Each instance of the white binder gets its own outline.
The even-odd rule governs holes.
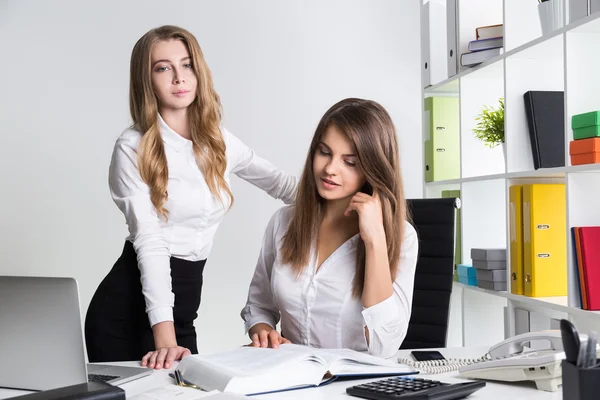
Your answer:
[[[430,84],[434,85],[448,78],[447,36],[446,19],[446,4],[445,0],[429,0],[429,35],[430,43],[429,48],[430,54],[429,58],[430,62]]]
[[[430,48],[429,25],[429,2],[422,5],[421,14],[421,67],[422,87],[426,87],[430,86],[431,82],[430,61]]]
[[[446,5],[446,16],[447,38],[447,55],[448,77],[451,77],[457,73],[458,69],[457,43],[458,43],[457,35],[458,15],[457,0],[447,0]]]
[[[448,78],[448,62],[446,54],[447,45],[446,32],[446,6],[444,0],[430,0],[422,6],[421,23],[422,79],[423,88],[443,81]]]

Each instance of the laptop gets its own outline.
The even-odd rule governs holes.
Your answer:
[[[0,360],[0,387],[28,390],[46,390],[88,382],[90,380],[107,382],[112,385],[119,385],[150,374],[154,371],[148,368],[115,366],[85,363],[85,350],[80,311],[78,285],[74,278],[32,277],[0,276]]]

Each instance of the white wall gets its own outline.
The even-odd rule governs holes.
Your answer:
[[[136,40],[150,28],[166,23],[184,26],[199,38],[224,106],[224,125],[268,160],[286,170],[299,174],[316,123],[329,106],[347,96],[376,99],[388,109],[398,127],[407,197],[422,197],[422,164],[420,106],[419,2],[390,0],[317,0],[105,1],[100,2],[4,0],[0,3],[0,134],[0,181],[2,185],[0,220],[0,274],[74,276],[79,282],[83,316],[95,289],[121,253],[126,230],[124,219],[110,198],[107,183],[107,171],[114,140],[129,123],[128,104],[128,77],[130,52]],[[282,204],[235,177],[232,184],[237,203],[223,222],[205,270],[205,283],[197,326],[200,350],[218,350],[247,342],[238,313],[243,306],[264,229],[272,213]]]

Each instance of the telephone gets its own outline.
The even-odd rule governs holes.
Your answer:
[[[565,357],[560,329],[547,331],[531,332],[509,338],[491,347],[487,353],[489,357],[483,362],[475,364],[466,365],[459,368],[459,374],[463,377],[513,382],[531,380],[535,381],[538,390],[551,391],[557,391],[559,386],[562,382],[562,375],[561,362]],[[548,342],[548,348],[541,350],[526,349],[525,344],[535,340],[543,340]],[[580,335],[582,341],[587,340],[587,336]]]
[[[400,363],[407,364],[424,373],[440,373],[458,370],[460,376],[466,378],[505,381],[510,382],[534,380],[538,390],[551,391],[557,391],[562,379],[561,361],[565,358],[560,330],[547,330],[521,334],[507,339],[491,347],[485,355],[476,359],[451,359],[417,362],[403,358],[398,360]],[[525,346],[532,341],[539,341],[548,342],[548,347],[541,350],[534,350]],[[587,335],[579,334],[581,342],[587,341]]]

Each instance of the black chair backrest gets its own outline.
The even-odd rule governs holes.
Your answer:
[[[450,302],[453,283],[455,240],[456,198],[436,198],[434,199],[407,199],[407,206],[419,239],[419,253],[416,268],[412,312],[406,337],[400,348],[405,349],[446,347]]]

